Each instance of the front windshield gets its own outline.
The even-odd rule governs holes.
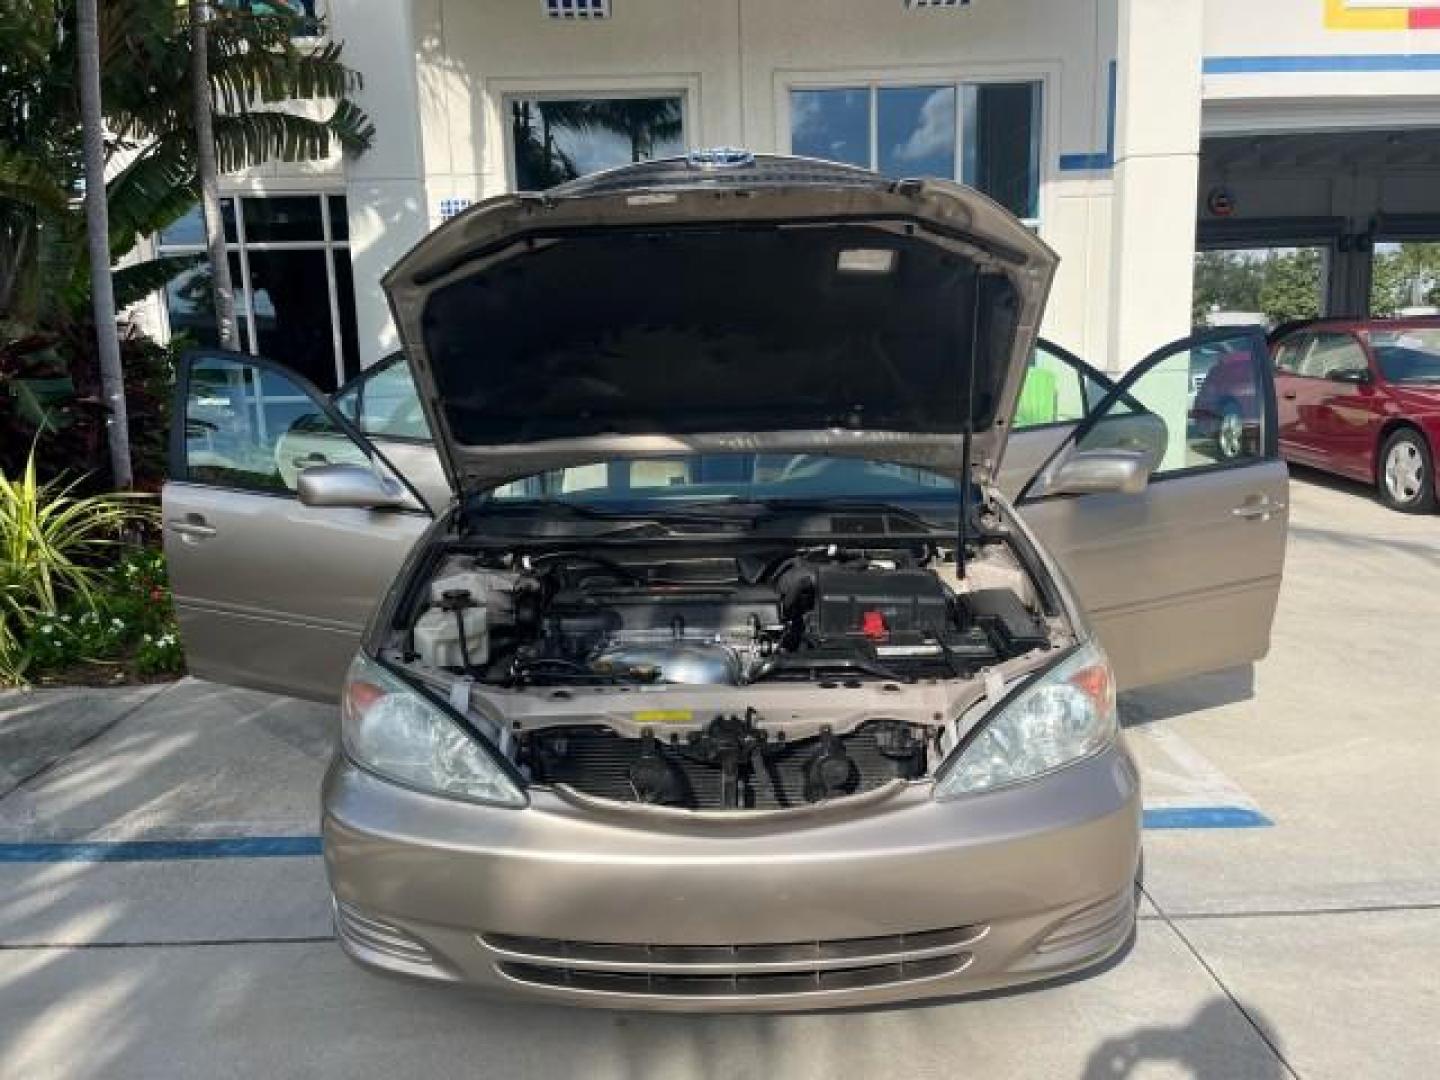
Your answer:
[[[1440,327],[1429,327],[1370,332],[1370,343],[1378,362],[1382,376],[1388,383],[1440,385]]]
[[[759,454],[733,453],[612,460],[548,471],[497,488],[492,497],[499,506],[537,500],[555,500],[587,506],[612,507],[678,503],[835,500],[840,501],[954,503],[957,485],[948,477],[919,468],[864,459],[802,454]]]

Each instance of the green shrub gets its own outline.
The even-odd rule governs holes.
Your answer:
[[[129,672],[144,678],[183,672],[184,659],[170,598],[163,557],[157,550],[131,549],[113,565],[101,570],[92,585],[88,600],[74,602],[55,615],[37,619],[30,638],[28,673],[36,677],[72,669],[80,664],[111,665],[122,679]]]
[[[60,643],[60,628],[92,613],[98,621],[104,614],[100,585],[108,580],[105,563],[124,562],[124,533],[154,522],[156,515],[151,497],[127,493],[87,496],[74,494],[78,481],[38,483],[33,448],[17,478],[0,474],[0,684],[20,684],[33,661],[72,646]],[[84,648],[102,647],[102,629],[98,622],[87,620]],[[118,611],[108,617],[124,621]]]

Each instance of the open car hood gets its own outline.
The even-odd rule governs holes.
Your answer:
[[[477,205],[428,235],[383,280],[442,461],[458,492],[474,491],[550,469],[609,459],[742,452],[793,452],[871,458],[961,475],[961,433],[971,424],[974,478],[990,479],[997,468],[1057,258],[1031,231],[988,197],[942,180],[891,181],[864,170],[795,158],[695,156],[616,169],[540,193],[502,196]]]

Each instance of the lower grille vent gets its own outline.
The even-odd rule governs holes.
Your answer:
[[[945,976],[961,971],[971,959],[967,953],[882,965],[819,970],[725,974],[615,972],[504,962],[497,966],[503,974],[518,981],[548,987],[636,996],[726,997],[801,994],[877,987]]]
[[[336,900],[334,904],[334,918],[337,935],[358,948],[384,954],[395,959],[418,965],[432,965],[435,961],[426,946],[402,930],[372,916],[364,915],[351,905]]]
[[[783,943],[752,943],[721,945],[595,943],[499,934],[483,934],[480,941],[498,956],[497,969],[511,979],[541,986],[617,994],[702,997],[802,994],[873,987],[939,977],[962,971],[972,958],[966,949],[985,935],[987,927],[980,925],[862,938]]]

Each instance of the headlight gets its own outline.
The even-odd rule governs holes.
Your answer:
[[[342,700],[341,726],[342,740],[347,755],[359,765],[400,783],[434,793],[508,806],[523,806],[526,798],[493,756],[444,711],[377,663],[360,654],[349,669]]]
[[[1114,676],[1103,651],[1092,642],[1046,672],[981,722],[982,728],[959,753],[959,757],[938,778],[933,796],[943,799],[986,791],[1040,776],[1098,752],[1115,740],[1117,729]]]

